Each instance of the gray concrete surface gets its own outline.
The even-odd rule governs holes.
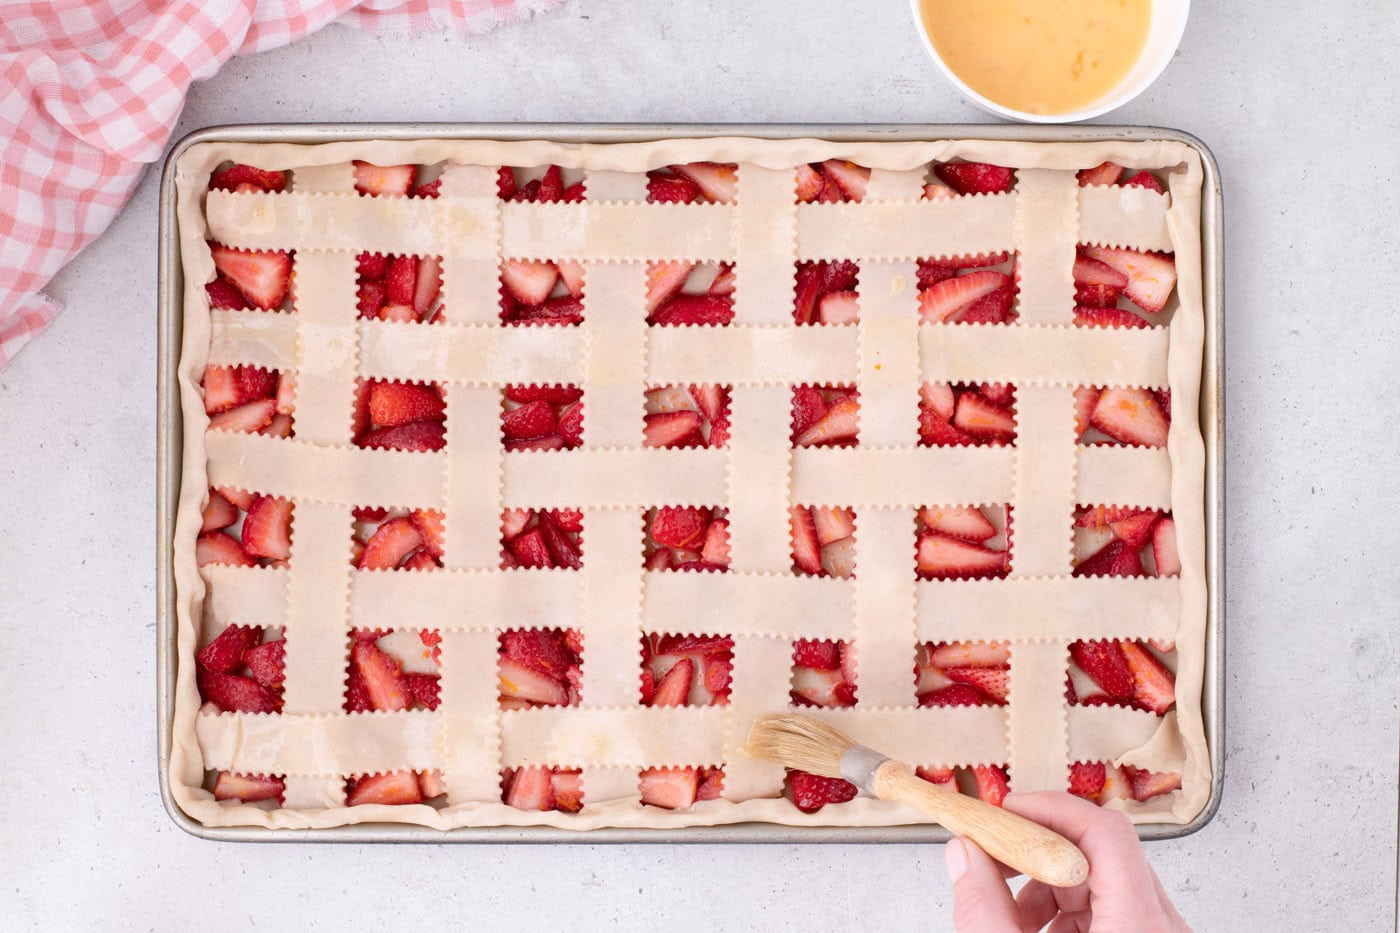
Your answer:
[[[1184,914],[1203,930],[1378,930],[1392,927],[1395,898],[1398,649],[1397,480],[1400,339],[1392,264],[1400,248],[1396,171],[1400,164],[1400,27],[1386,4],[1352,3],[1323,15],[1314,3],[1197,4],[1176,61],[1145,95],[1104,122],[1160,124],[1198,133],[1220,157],[1226,191],[1229,432],[1228,778],[1220,817],[1195,837],[1151,845],[1150,857]],[[155,760],[155,289],[157,173],[152,170],[111,230],[54,280],[52,292],[68,310],[0,376],[0,901],[8,929],[351,928],[376,915],[383,926],[577,929],[770,929],[945,928],[951,905],[939,847],[334,847],[218,845],[189,838],[168,821],[157,795]],[[335,26],[294,47],[239,60],[193,91],[179,131],[225,122],[371,120],[977,122],[985,117],[956,96],[923,57],[904,3],[576,2],[540,21],[464,44],[439,35],[403,43]]]

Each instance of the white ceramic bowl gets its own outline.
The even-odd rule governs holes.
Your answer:
[[[915,28],[927,52],[944,76],[975,105],[988,112],[1008,119],[1033,123],[1065,123],[1090,119],[1120,107],[1135,98],[1153,82],[1167,66],[1178,47],[1185,28],[1189,10],[1189,0],[1152,0],[1149,29],[1142,54],[1120,83],[1104,97],[1090,106],[1069,113],[1051,115],[1026,113],[997,103],[976,92],[948,67],[936,49],[925,26],[919,0],[910,0]]]

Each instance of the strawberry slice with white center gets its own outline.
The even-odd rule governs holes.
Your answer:
[[[974,578],[1005,575],[1009,567],[1009,556],[1006,551],[993,550],[970,542],[934,533],[926,533],[919,536],[917,547],[916,566],[920,575],[936,579],[961,578]]]
[[[736,166],[732,164],[723,164],[711,162],[696,162],[685,164],[677,164],[669,166],[672,171],[694,183],[707,200],[717,203],[733,203],[737,200],[738,186]]]
[[[1170,517],[1165,517],[1157,525],[1153,532],[1152,541],[1152,549],[1157,577],[1180,576],[1182,565],[1178,554],[1174,520]]]
[[[648,705],[660,707],[682,706],[687,705],[694,677],[694,662],[689,658],[684,658],[674,664],[658,682],[654,693]]]
[[[559,279],[559,272],[555,265],[549,262],[511,259],[505,261],[502,266],[502,281],[516,299],[527,305],[540,305],[549,297]]]
[[[649,264],[647,270],[646,304],[648,313],[652,314],[681,291],[696,264],[687,262],[660,262]]]
[[[1162,517],[1162,513],[1154,510],[1143,510],[1113,523],[1110,526],[1115,536],[1129,548],[1135,551],[1140,549],[1150,541],[1157,521]]]
[[[358,160],[354,160],[354,185],[359,193],[372,196],[403,196],[408,194],[413,182],[416,166],[408,165],[380,166]]]
[[[202,567],[212,564],[222,564],[236,566],[257,566],[256,559],[247,554],[236,539],[222,531],[201,533],[196,540],[195,554],[198,567]]]
[[[918,518],[929,531],[970,541],[982,542],[996,536],[998,530],[980,509],[970,506],[941,506],[920,508]]]
[[[207,414],[214,415],[235,407],[246,400],[236,367],[207,366],[204,372],[201,384],[203,389],[205,410]]]
[[[1161,716],[1175,706],[1174,675],[1154,654],[1137,642],[1123,641],[1118,644],[1132,676],[1134,699],[1138,705]]]
[[[639,774],[639,792],[642,804],[673,810],[684,810],[690,808],[696,801],[699,789],[698,771],[694,768],[667,767],[647,769]]]
[[[822,170],[838,187],[846,200],[856,202],[863,201],[870,177],[870,169],[845,160],[832,159],[821,163]]]
[[[955,793],[958,792],[955,773],[953,768],[920,767],[915,769],[916,775],[921,779]]]
[[[555,809],[564,812],[575,813],[580,811],[583,806],[583,785],[581,771],[554,769],[551,774],[551,782],[555,800]]]
[[[237,521],[238,509],[224,496],[216,490],[211,488],[209,492],[209,500],[202,512],[201,533],[222,530]]]
[[[727,519],[718,518],[711,523],[707,531],[701,555],[701,559],[704,563],[717,566],[728,567],[730,559],[730,550],[728,529],[730,524]]]
[[[275,560],[287,560],[290,556],[291,530],[293,503],[288,499],[264,495],[258,497],[248,511],[241,530],[242,546],[250,556]]]
[[[1015,438],[1016,426],[1014,413],[1009,409],[991,403],[981,395],[973,392],[965,392],[958,397],[952,424],[955,428],[979,438],[985,438],[995,441],[1008,441]]]
[[[704,438],[701,431],[702,417],[698,411],[673,411],[645,415],[644,446],[657,448],[703,446]]]
[[[1092,185],[1113,185],[1117,183],[1123,172],[1123,167],[1110,161],[1106,161],[1097,166],[1082,170],[1077,173],[1077,180],[1081,187]]]
[[[824,188],[826,181],[825,175],[809,164],[801,164],[796,169],[796,186],[795,190],[796,200],[800,203],[810,203],[818,200]]]
[[[988,766],[978,765],[973,768],[973,772],[976,783],[978,798],[995,806],[1000,807],[1009,791],[1009,779],[1006,771],[1003,767],[994,765]]]
[[[421,794],[424,799],[430,799],[446,794],[446,788],[442,778],[442,771],[434,770],[419,771],[416,775],[419,783]]]
[[[1070,655],[1074,663],[1114,700],[1125,702],[1134,701],[1135,693],[1133,674],[1121,649],[1121,643],[1112,641],[1081,641],[1070,644]]]
[[[398,660],[378,648],[371,640],[354,639],[350,655],[351,662],[358,672],[373,708],[384,711],[395,711],[408,709],[412,703]]]
[[[1155,395],[1148,389],[1129,387],[1109,387],[1100,393],[1091,418],[1091,425],[1115,440],[1125,444],[1153,447],[1165,447],[1168,439],[1169,422]]]
[[[794,447],[822,446],[845,446],[854,444],[858,433],[859,419],[859,404],[857,395],[853,392],[837,399],[831,403],[819,421],[809,427],[794,439]]]
[[[808,508],[794,507],[790,509],[790,528],[794,567],[800,573],[818,575],[822,573],[820,545],[812,512]]]
[[[937,644],[929,653],[929,661],[932,666],[943,668],[1006,667],[1010,665],[1010,648],[1006,642],[979,642],[953,642]]]
[[[1082,436],[1089,426],[1098,401],[1099,390],[1090,386],[1078,387],[1074,394],[1076,438]]]
[[[412,305],[418,318],[423,319],[435,306],[441,287],[441,260],[436,256],[427,256],[418,260],[415,284],[412,294]]]
[[[251,433],[257,433],[270,424],[276,414],[276,399],[261,399],[220,413],[212,417],[209,424],[209,430]]]
[[[856,323],[858,319],[859,306],[858,293],[852,290],[827,293],[819,300],[817,308],[817,319],[824,324],[834,325]]]
[[[1154,797],[1180,789],[1182,785],[1181,775],[1177,773],[1165,773],[1153,772],[1125,765],[1122,770],[1126,774],[1133,799],[1142,802],[1149,800]]]
[[[551,772],[548,768],[540,767],[517,768],[509,779],[509,784],[504,796],[504,802],[514,808],[526,811],[549,811],[556,808],[556,800]]]
[[[826,708],[842,708],[854,705],[855,701],[854,689],[840,670],[821,670],[795,665],[793,669],[790,696],[797,704]]]
[[[358,564],[360,570],[389,570],[398,568],[409,555],[423,545],[423,537],[411,518],[402,517],[384,521],[367,542]]]
[[[285,791],[285,784],[282,779],[274,776],[236,774],[229,771],[220,771],[216,780],[213,793],[216,800],[238,800],[248,803],[281,798]]]
[[[582,297],[584,289],[585,268],[581,262],[574,260],[563,260],[555,263],[560,279],[571,296],[577,298]]]
[[[944,670],[944,674],[952,681],[974,686],[999,704],[1006,700],[1009,686],[1009,670],[1001,668],[981,667],[952,667]]]
[[[1123,292],[1131,301],[1148,313],[1160,313],[1165,307],[1176,284],[1177,274],[1173,256],[1169,254],[1095,246],[1083,246],[1082,251],[1084,256],[1106,264],[1126,276],[1128,280]]]
[[[289,285],[291,270],[291,254],[280,251],[248,251],[236,249],[217,243],[210,243],[210,249],[216,269],[242,293],[254,307],[264,310],[276,309],[285,299]]]
[[[1143,569],[1137,552],[1115,537],[1096,553],[1076,566],[1073,571],[1073,576],[1082,577],[1106,576],[1113,577],[1137,577],[1143,575]]]
[[[561,681],[532,670],[509,658],[501,658],[498,663],[499,692],[502,698],[515,698],[539,706],[566,706],[571,702],[567,686]]]
[[[441,558],[443,554],[445,532],[444,517],[442,513],[435,510],[424,509],[415,511],[410,515],[410,520],[421,536],[424,550],[433,557]]]
[[[932,412],[945,421],[951,421],[955,407],[955,398],[952,386],[947,383],[934,383],[930,382],[921,384],[920,393],[920,406]]]
[[[855,531],[854,516],[851,510],[833,507],[814,507],[811,511],[818,541],[822,547],[838,540],[851,536]]]
[[[1008,274],[990,270],[983,270],[942,280],[921,292],[919,306],[920,319],[926,323],[955,323],[961,321],[969,310],[981,300],[995,296],[992,300],[998,309],[1004,306],[1008,311],[1013,299],[1014,282]]]
[[[412,771],[404,770],[375,775],[367,775],[354,780],[353,785],[347,796],[347,806],[352,806],[376,804],[383,805],[405,805],[421,803],[423,799],[417,775]]]

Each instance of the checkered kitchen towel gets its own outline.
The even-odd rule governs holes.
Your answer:
[[[557,7],[563,0],[111,0],[0,0],[0,370],[53,319],[60,306],[39,292],[65,263],[106,228],[130,195],[145,165],[160,157],[181,110],[190,82],[210,77],[233,55],[263,51],[288,44],[337,19],[374,31],[412,34],[445,28],[472,35]]]

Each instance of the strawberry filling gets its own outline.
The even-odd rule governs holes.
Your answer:
[[[1163,447],[1167,445],[1171,416],[1171,398],[1169,389],[1126,387],[1107,387],[1082,386],[1075,390],[1076,428],[1079,444],[1112,444],[1149,447]]]
[[[517,167],[502,167],[498,170],[497,187],[498,196],[502,201],[539,203],[577,203],[585,200],[585,186],[580,173],[577,178],[567,177],[565,172],[560,166],[551,164],[543,169],[533,169]]]
[[[794,644],[792,673],[790,687],[790,702],[797,707],[847,708],[856,705],[856,686],[852,653],[846,641],[799,639]]]
[[[800,203],[832,203],[848,201],[857,202],[864,200],[871,169],[843,159],[832,159],[824,162],[799,165],[796,170],[796,200]]]
[[[501,266],[501,320],[508,324],[568,325],[582,323],[585,274],[584,264],[576,261],[555,261],[516,259],[505,259]]]
[[[943,186],[955,196],[961,195],[1002,193],[1011,191],[1014,185],[1014,173],[1012,169],[987,163],[969,162],[947,162],[933,164],[933,174],[937,181],[929,183]],[[950,195],[930,195],[926,187],[925,196],[936,198]]]
[[[919,432],[921,446],[1000,446],[1014,442],[1016,437],[1015,385],[1003,383],[924,383],[920,390]]]
[[[350,776],[345,783],[346,805],[351,806],[376,804],[381,805],[406,805],[423,803],[446,793],[440,771],[413,771],[405,770],[379,774]]]
[[[373,379],[360,381],[357,388],[352,424],[354,443],[359,447],[423,452],[441,450],[445,445],[446,404],[439,386],[432,383],[414,383]]]
[[[444,516],[436,510],[424,509],[415,510],[362,507],[354,510],[353,542],[351,555],[352,565],[361,570],[433,570],[441,567],[445,533]]]
[[[815,447],[854,446],[857,442],[859,422],[859,391],[852,386],[822,386],[800,385],[793,388],[791,444],[795,447]]]
[[[859,270],[857,263],[847,260],[834,261],[814,261],[797,263],[795,277],[794,321],[798,324],[842,324],[855,323],[858,319],[859,296],[857,289]]]
[[[375,197],[397,196],[423,198],[437,198],[440,194],[439,166],[411,165],[380,166],[356,159],[353,164],[355,190],[360,194]]]
[[[731,163],[697,162],[685,164],[675,164],[647,173],[647,201],[651,203],[736,203],[738,191],[737,165]]]
[[[1161,659],[1171,652],[1158,652],[1151,646],[1142,642],[1126,641],[1078,641],[1070,646],[1071,666],[1066,691],[1067,702],[1079,705],[1127,705],[1162,715],[1175,706],[1174,673]]]
[[[855,785],[839,778],[832,778],[814,774],[796,769],[788,769],[785,784],[784,792],[797,808],[806,813],[815,813],[827,805],[843,803],[855,798],[858,792]]]
[[[855,568],[855,512],[851,508],[824,507],[794,507],[790,509],[790,536],[794,571],[800,575],[826,576],[844,578],[853,577]]]
[[[501,634],[498,661],[498,699],[501,710],[513,710],[553,706],[577,706],[580,701],[581,668],[583,647],[581,635],[574,629],[512,629]]]
[[[511,509],[502,514],[502,569],[561,569],[576,570],[582,567],[582,513],[573,509],[533,510]]]
[[[1074,576],[1174,576],[1180,573],[1181,566],[1177,551],[1174,521],[1170,514],[1151,509],[1118,506],[1082,505],[1076,509],[1073,527]]]
[[[266,641],[269,631],[249,626],[229,625],[196,654],[196,683],[205,706],[226,712],[272,713],[281,711],[284,679],[284,641],[280,638]]]
[[[584,411],[581,390],[571,385],[507,385],[503,391],[502,414],[502,436],[506,450],[552,450],[578,447],[582,442]]]
[[[733,320],[733,293],[736,280],[730,263],[696,263],[676,261],[649,263],[647,267],[646,302],[648,324],[672,326],[701,325],[723,326]]]
[[[357,629],[351,633],[344,705],[346,711],[352,713],[378,711],[390,712],[417,709],[436,710],[440,701],[440,634],[435,630],[371,630]]]
[[[201,530],[196,541],[196,560],[199,567],[216,564],[250,567],[264,566],[284,567],[290,555],[290,538],[294,505],[290,500],[236,490],[210,488],[208,495],[208,503],[203,510]]]
[[[357,256],[357,309],[361,318],[400,323],[435,323],[443,320],[443,309],[439,297],[441,286],[441,258],[436,256],[391,255],[363,252]]]
[[[674,385],[659,386],[646,392],[646,413],[644,417],[644,446],[681,448],[690,447],[726,447],[730,429],[730,387],[710,384],[688,386]]]
[[[918,705],[922,707],[938,707],[1004,705],[1008,694],[1010,666],[1010,646],[1003,642],[944,642],[921,644],[916,654],[915,676]]]
[[[718,799],[722,793],[724,774],[721,767],[662,767],[643,770],[639,775],[639,791],[642,804],[672,810],[686,810],[699,801]]]
[[[721,636],[668,635],[652,634],[642,638],[642,664],[640,678],[640,697],[643,706],[709,706],[726,705],[729,701],[734,642],[732,638]]]
[[[1132,800],[1143,802],[1181,788],[1181,775],[1177,773],[1158,773],[1125,765],[1116,768],[1111,761],[1075,762],[1069,766],[1068,792],[1101,805],[1113,800]]]
[[[216,278],[205,286],[211,309],[236,310],[252,309],[269,310],[279,309],[289,292],[293,253],[288,251],[260,251],[236,249],[211,241],[210,249],[216,272]]]
[[[581,769],[536,766],[503,770],[501,774],[502,802],[517,809],[527,811],[557,811],[575,813],[583,809],[583,786]]]
[[[295,386],[291,375],[248,365],[232,366],[206,366],[201,382],[205,409],[210,420],[208,429],[249,433],[258,433],[284,438],[292,436]]]
[[[919,577],[926,579],[975,579],[1005,577],[1010,570],[1011,512],[1009,507],[936,506],[920,508],[916,520],[916,567]]]
[[[651,509],[645,515],[644,559],[646,568],[653,571],[727,571],[730,561],[727,510],[716,507],[660,507]]]

